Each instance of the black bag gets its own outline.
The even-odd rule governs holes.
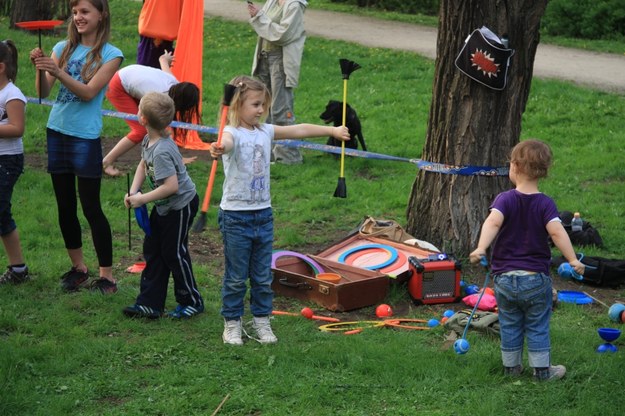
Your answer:
[[[509,49],[500,38],[487,28],[483,26],[482,28],[474,30],[467,38],[462,48],[455,61],[455,66],[462,72],[474,80],[492,89],[499,90],[504,90],[506,83],[510,59],[514,53],[514,49]]]
[[[578,254],[578,257],[585,266],[585,271],[581,282],[588,283],[597,286],[602,286],[615,288],[625,283],[625,260],[619,259],[610,259],[601,257],[585,256],[582,254]],[[556,267],[568,261],[563,257],[558,257],[552,260],[552,264]]]
[[[571,221],[573,217],[573,213],[569,211],[562,211],[559,215],[563,225],[568,234],[572,244],[578,246],[586,246],[593,245],[599,247],[603,247],[603,241],[598,231],[588,221],[583,221],[582,231],[572,231],[571,226]]]

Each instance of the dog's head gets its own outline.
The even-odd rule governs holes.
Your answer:
[[[335,125],[340,125],[342,121],[342,109],[343,103],[339,101],[334,100],[330,100],[327,105],[323,113],[321,113],[319,117],[323,120],[326,124],[335,123]],[[349,110],[351,108],[348,103],[346,106]]]

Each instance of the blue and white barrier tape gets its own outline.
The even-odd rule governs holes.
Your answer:
[[[509,167],[459,166],[430,162],[419,159],[406,158],[383,154],[347,148],[345,148],[345,154],[349,156],[358,157],[369,159],[384,160],[406,162],[414,164],[420,169],[428,172],[469,176],[508,176]],[[339,147],[298,140],[287,139],[285,140],[275,140],[280,144],[287,147],[293,147],[313,150],[336,154],[341,154],[341,148]],[[193,130],[211,134],[218,134],[218,129],[213,127],[189,123],[174,121],[170,126],[172,127]],[[105,116],[137,121],[138,119],[135,114],[123,113],[104,109],[100,111]],[[28,103],[40,104],[50,106],[54,104],[51,100],[43,99],[40,102],[39,98],[27,97]]]

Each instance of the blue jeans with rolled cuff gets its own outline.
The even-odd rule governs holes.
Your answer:
[[[528,357],[530,366],[535,368],[550,367],[550,320],[552,309],[552,280],[550,276],[540,273],[524,275],[504,274],[494,276],[494,284],[499,313],[502,358],[504,367],[513,367],[521,364],[524,341],[527,340]]]

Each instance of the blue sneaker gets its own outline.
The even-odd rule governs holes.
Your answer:
[[[187,305],[188,306],[183,306],[179,304],[175,309],[175,310],[168,313],[168,317],[175,319],[188,319],[197,315],[204,311],[204,305],[195,306]]]
[[[144,305],[134,304],[123,309],[123,314],[129,317],[138,318],[157,319],[161,317],[162,313],[158,310]]]

